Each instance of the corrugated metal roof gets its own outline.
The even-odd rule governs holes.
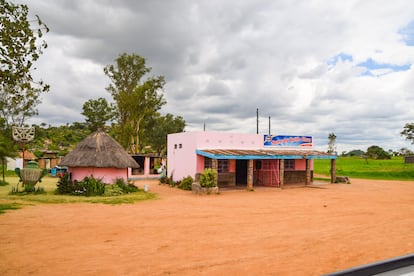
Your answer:
[[[197,149],[196,153],[203,156],[215,159],[242,159],[246,160],[253,159],[336,159],[338,156],[327,153],[310,149],[256,149],[252,150],[242,149]]]

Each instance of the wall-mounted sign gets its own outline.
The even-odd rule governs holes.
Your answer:
[[[312,146],[312,136],[300,136],[284,135],[280,135],[274,136],[265,134],[264,137],[264,146],[269,147],[278,147],[280,146],[285,147]]]

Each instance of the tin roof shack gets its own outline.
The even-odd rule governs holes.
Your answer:
[[[85,177],[93,176],[95,178],[100,178],[105,183],[114,183],[117,178],[123,178],[126,182],[131,172],[131,168],[139,168],[139,166],[131,156],[111,137],[101,130],[98,130],[87,137],[77,145],[75,149],[67,154],[61,161],[60,166],[67,166],[72,180],[81,180]]]
[[[282,187],[289,184],[298,184],[309,185],[313,180],[313,159],[322,158],[332,160],[331,181],[335,180],[335,164],[336,156],[313,149],[312,136],[274,136],[259,134],[245,134],[218,132],[184,132],[168,135],[168,176],[177,181],[187,176],[193,176],[196,180],[205,168],[214,168],[218,174],[217,185],[221,187],[228,186],[245,186],[249,189],[253,189],[253,186],[261,186]]]

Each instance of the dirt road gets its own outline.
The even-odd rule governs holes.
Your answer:
[[[159,199],[126,205],[78,204],[46,205],[29,206],[0,216],[0,275],[319,275],[371,262],[414,252],[414,182],[353,180],[351,184],[333,184],[312,188],[277,189],[269,188],[258,188],[251,192],[243,190],[224,191],[218,195],[200,196],[150,182],[150,189],[159,195]]]

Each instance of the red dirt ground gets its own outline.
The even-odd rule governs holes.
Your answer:
[[[373,181],[352,179],[352,184],[334,184],[324,185],[319,188],[295,188],[289,189],[257,188],[252,192],[241,190],[224,191],[217,195],[198,195],[150,182],[150,190],[158,194],[160,199],[124,205],[82,204],[70,204],[54,205],[42,204],[8,212],[0,216],[0,275],[212,275],[318,275],[414,252],[414,182],[392,181]]]

